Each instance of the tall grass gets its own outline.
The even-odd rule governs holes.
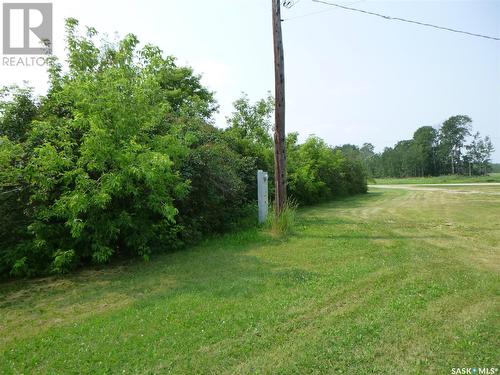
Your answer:
[[[281,237],[286,235],[292,232],[295,223],[298,204],[292,200],[288,200],[285,204],[280,214],[277,216],[274,204],[269,210],[269,214],[266,221],[265,226],[269,231],[273,237]]]

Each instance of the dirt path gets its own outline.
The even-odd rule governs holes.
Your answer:
[[[500,189],[498,192],[494,191],[484,191],[467,189],[465,190],[461,190],[445,189],[448,187],[461,187],[466,188],[474,186],[475,187],[500,187],[500,183],[451,183],[447,184],[404,184],[382,185],[367,185],[371,189],[375,188],[386,189],[402,189],[416,191],[437,191],[455,194],[485,194],[500,195]]]
[[[500,183],[449,183],[445,184],[399,184],[383,185],[374,184],[368,185],[369,187],[376,188],[407,188],[423,186],[478,186],[500,186]]]

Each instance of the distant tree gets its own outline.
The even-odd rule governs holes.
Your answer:
[[[451,117],[444,122],[440,130],[439,139],[440,144],[439,147],[440,155],[445,165],[447,164],[445,160],[449,160],[451,168],[451,174],[455,174],[457,171],[457,167],[460,166],[462,151],[466,137],[470,135],[472,119],[464,114]]]
[[[380,165],[381,163],[381,169],[380,167],[381,172],[380,176],[395,176],[397,175],[396,170],[396,162],[394,159],[394,155],[393,148],[391,147],[385,147],[379,159]]]
[[[490,164],[491,172],[497,173],[500,173],[500,163],[492,163]]]
[[[468,175],[479,174],[483,175],[487,173],[491,168],[491,155],[494,150],[491,140],[488,136],[481,138],[480,133],[476,132],[473,137],[470,144],[466,145],[465,147],[467,151],[466,155],[464,157],[468,165]]]
[[[374,145],[370,143],[364,143],[360,149],[361,152],[364,158],[367,159],[371,157],[375,154],[374,149]]]
[[[420,176],[428,175],[432,175],[436,173],[436,155],[435,155],[437,143],[437,138],[438,134],[437,130],[430,126],[423,126],[416,130],[413,136],[413,144],[416,162],[417,171]]]
[[[491,160],[491,155],[494,149],[490,137],[481,138],[479,133],[474,134],[470,143],[466,145],[466,139],[472,134],[471,117],[460,115],[448,118],[439,129],[428,126],[422,126],[416,130],[411,140],[398,141],[394,147],[386,147],[382,153],[372,154],[373,147],[367,143],[360,149],[353,145],[346,145],[342,146],[348,154],[358,155],[365,165],[369,165],[369,174],[378,177],[405,177],[463,173],[474,174],[484,174],[492,169]]]
[[[360,151],[359,149],[361,155],[362,163],[369,177],[373,177],[376,173],[374,161],[376,154],[374,150],[374,145],[370,143],[364,143],[360,149]]]
[[[489,136],[485,136],[484,139],[480,140],[479,143],[480,157],[479,162],[480,166],[480,174],[484,174],[488,173],[491,168],[491,156],[494,150],[493,145]]]
[[[474,166],[479,166],[481,157],[481,152],[479,146],[480,137],[480,133],[476,132],[473,136],[472,140],[469,144],[465,146],[466,152],[464,159],[468,167],[468,172],[469,176],[473,174],[474,170]]]
[[[398,177],[408,177],[417,175],[417,158],[416,154],[413,140],[404,140],[397,143],[394,149],[395,156],[399,170]]]

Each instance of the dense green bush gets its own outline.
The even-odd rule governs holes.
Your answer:
[[[190,69],[176,66],[173,57],[163,58],[159,49],[149,45],[137,51],[138,40],[131,34],[115,45],[109,43],[100,49],[94,45],[95,31],[90,28],[85,38],[76,33],[77,21],[69,20],[67,24],[68,55],[69,69],[65,73],[54,60],[50,69],[52,85],[31,122],[25,142],[11,145],[15,138],[10,136],[14,117],[4,110],[2,114],[2,133],[10,138],[2,142],[2,162],[19,172],[19,177],[11,173],[3,180],[28,196],[26,238],[6,252],[15,256],[2,256],[15,273],[40,273],[52,270],[60,272],[81,262],[105,263],[114,255],[139,255],[148,258],[152,245],[164,239],[166,246],[175,245],[178,234],[183,229],[176,221],[178,210],[173,203],[187,197],[190,191],[189,180],[182,175],[179,167],[190,152],[190,139],[177,135],[180,126],[207,120],[215,108],[211,93],[202,87]],[[26,155],[21,162],[16,162],[16,147],[24,151]]]
[[[164,57],[158,48],[148,45],[139,50],[137,38],[130,34],[117,43],[96,44],[97,32],[89,27],[85,36],[78,34],[76,19],[67,21],[67,70],[54,59],[49,65],[50,87],[46,95],[35,99],[29,89],[9,88],[1,92],[0,117],[0,276],[63,273],[82,264],[103,263],[120,256],[140,256],[147,259],[152,252],[174,249],[207,233],[222,232],[235,226],[256,206],[256,169],[268,170],[272,182],[273,160],[273,143],[270,135],[273,100],[271,96],[252,105],[246,95],[235,102],[235,110],[223,131],[211,125],[212,114],[217,108],[212,93],[202,86],[190,68],[177,66],[173,57]],[[314,136],[301,145],[293,133],[288,139],[289,157],[289,192],[300,204],[310,204],[342,195],[366,191],[366,181],[359,165]]]
[[[304,144],[299,145],[295,144],[297,137],[293,134],[288,141],[289,178],[289,187],[290,195],[300,204],[311,204],[332,199],[337,196],[367,192],[366,175],[360,162],[347,157],[339,150],[334,150],[321,139],[315,136],[309,137]]]
[[[8,273],[17,261],[18,267],[22,267],[22,257],[18,257],[18,252],[13,250],[21,247],[28,236],[26,228],[29,224],[30,210],[28,205],[29,199],[23,179],[23,169],[28,153],[24,144],[33,119],[37,111],[37,105],[31,94],[31,90],[12,87],[2,89],[0,93],[1,100],[0,105],[0,195],[0,277]]]
[[[254,187],[255,158],[239,154],[231,148],[224,137],[222,132],[210,125],[204,124],[198,127],[189,126],[188,133],[197,139],[192,145],[189,152],[180,164],[180,173],[190,186],[188,195],[178,201],[176,206],[179,211],[177,220],[183,227],[182,238],[198,239],[203,233],[221,232],[230,228],[247,214],[247,208],[255,197],[247,192]]]

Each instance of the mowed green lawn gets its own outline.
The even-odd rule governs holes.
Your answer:
[[[13,282],[0,285],[0,373],[61,374],[156,374],[168,373],[195,374],[303,374],[307,373],[398,374],[450,374],[453,367],[495,367],[500,361],[500,188],[475,186],[467,193],[467,188],[423,190],[373,189],[369,194],[301,210],[295,232],[285,240],[274,239],[262,231],[250,230],[211,240],[190,249],[155,258],[150,263],[132,262],[99,270],[86,270],[72,276]]]

